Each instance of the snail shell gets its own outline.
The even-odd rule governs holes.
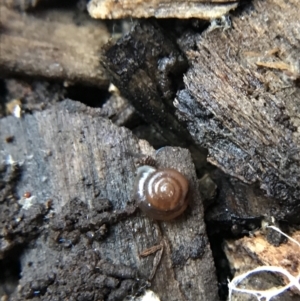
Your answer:
[[[188,198],[189,184],[187,179],[179,172],[177,170],[168,168],[164,169],[157,169],[151,166],[145,165],[138,168],[135,186],[135,198],[141,210],[154,219],[159,220],[169,220],[174,218],[181,214],[187,207],[188,203]]]

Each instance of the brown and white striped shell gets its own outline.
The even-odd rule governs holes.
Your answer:
[[[189,186],[188,179],[175,169],[168,168],[162,169],[157,169],[151,166],[145,165],[138,168],[137,176],[135,184],[134,198],[138,203],[139,208],[150,217],[157,220],[169,220],[178,216],[186,209],[188,204]]]

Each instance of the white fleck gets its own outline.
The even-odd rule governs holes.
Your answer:
[[[143,295],[141,301],[160,301],[159,297],[152,291],[151,290],[147,290],[145,293],[144,297]]]
[[[159,297],[152,291],[150,290],[146,290],[144,294],[145,295],[143,295],[139,297],[134,299],[134,301],[160,301]]]
[[[111,93],[120,94],[119,90],[116,86],[111,83],[110,84],[108,88],[108,91]]]
[[[19,223],[22,219],[19,217],[18,216],[15,220],[16,223]]]
[[[43,183],[47,181],[48,179],[48,177],[44,176],[41,178],[41,180]]]
[[[27,210],[35,203],[36,197],[34,196],[29,197],[31,198],[22,197],[18,202],[22,207],[22,209]]]
[[[17,162],[15,161],[14,161],[11,155],[8,155],[6,161],[7,165],[13,165]]]
[[[13,114],[16,118],[20,118],[21,116],[21,109],[20,105],[16,105],[13,110]]]
[[[53,73],[53,72],[58,73],[62,73],[64,70],[62,66],[60,65],[62,64],[57,63],[53,63],[48,66],[48,70],[46,71]]]

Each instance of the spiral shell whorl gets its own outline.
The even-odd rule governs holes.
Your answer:
[[[185,196],[183,191],[184,189],[181,177],[178,180],[178,172],[174,170],[169,169],[165,170],[157,170],[150,178],[149,176],[145,182],[145,193],[146,197],[152,206],[161,210],[174,210],[183,200]]]
[[[148,215],[154,219],[167,220],[174,218],[180,214],[186,209],[188,202],[188,181],[183,175],[176,170],[172,169],[158,169],[148,166],[143,166],[138,168],[138,176],[136,182],[136,194],[135,198],[138,202],[139,207]]]

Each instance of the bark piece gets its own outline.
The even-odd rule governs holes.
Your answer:
[[[168,38],[157,24],[152,24],[148,21],[135,24],[129,34],[115,42],[111,42],[104,46],[102,62],[110,73],[112,82],[131,103],[147,122],[154,125],[159,133],[172,145],[185,146],[191,146],[191,151],[197,167],[202,166],[205,162],[205,157],[202,150],[191,144],[192,140],[187,131],[174,115],[174,110],[173,101],[178,87],[182,82],[182,74],[186,70],[187,66],[185,58],[180,52],[175,42]]]
[[[109,36],[105,26],[101,23],[81,19],[79,24],[76,23],[76,19],[71,11],[56,10],[41,12],[22,14],[1,6],[1,29],[0,34],[1,44],[0,69],[2,73],[17,75],[26,75],[34,77],[42,77],[53,80],[65,81],[71,83],[78,83],[91,85],[95,85],[101,87],[107,86],[108,82],[105,72],[100,64],[99,57],[99,52],[102,45],[108,40]]]
[[[188,57],[191,67],[184,79],[186,90],[179,93],[175,104],[181,117],[187,122],[190,133],[196,143],[208,148],[208,161],[222,169],[225,173],[233,176],[248,184],[257,183],[267,196],[279,200],[279,205],[284,205],[285,210],[275,210],[274,215],[281,219],[293,216],[299,216],[300,184],[300,122],[299,115],[300,99],[299,76],[300,26],[297,18],[300,2],[291,0],[287,1],[278,0],[274,1],[253,1],[253,5],[239,15],[232,18],[232,29],[225,32],[220,31],[206,32],[201,36],[193,35],[197,51],[190,48],[193,39],[190,34],[181,41],[182,48]]]
[[[21,203],[23,210],[52,199],[52,211],[42,218],[42,224],[39,228],[43,234],[24,250],[20,259],[22,271],[18,289],[11,300],[19,300],[41,296],[44,300],[63,299],[90,300],[121,300],[137,287],[144,287],[147,279],[152,274],[155,254],[141,259],[139,255],[142,251],[163,242],[165,249],[152,281],[152,288],[162,300],[195,300],[199,298],[207,300],[217,300],[217,286],[212,257],[205,229],[202,203],[190,154],[186,149],[167,147],[155,153],[148,143],[133,136],[129,130],[117,127],[106,119],[90,115],[91,109],[79,103],[68,100],[53,106],[52,109],[25,115],[20,120],[12,116],[0,119],[0,146],[2,159],[22,162],[22,176],[14,185],[15,195],[19,197],[29,190],[35,202],[25,204]],[[189,180],[192,193],[192,199],[188,209],[181,217],[169,223],[152,221],[137,210],[132,198],[137,156],[150,156],[155,157],[159,166],[176,168],[186,175]],[[5,137],[8,132],[15,137],[13,143],[5,143]]]
[[[187,1],[183,0],[172,1],[164,0],[148,0],[144,1],[134,0],[121,0],[117,2],[110,0],[91,0],[88,5],[88,11],[93,18],[108,19],[117,19],[130,17],[139,18],[147,18],[151,17],[162,18],[177,18],[181,19],[196,18],[208,20],[219,18],[226,14],[231,10],[236,8],[238,4],[238,0],[236,1],[218,0],[214,1],[202,0],[191,0]]]

